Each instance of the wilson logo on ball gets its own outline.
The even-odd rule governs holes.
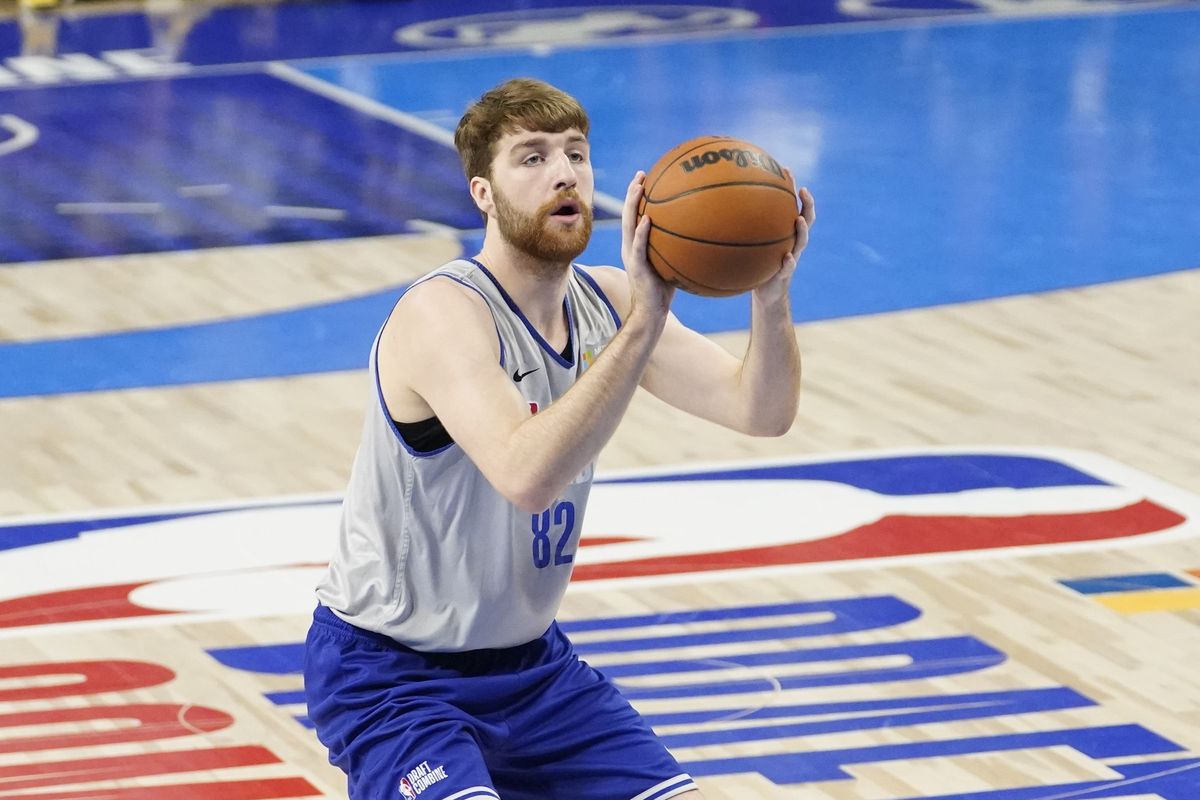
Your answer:
[[[694,155],[689,159],[679,163],[684,172],[691,172],[707,165],[716,164],[723,160],[735,162],[738,167],[746,168],[753,166],[764,170],[781,178],[785,175],[782,167],[776,160],[765,154],[751,150],[723,148],[719,150],[711,150],[698,155]]]

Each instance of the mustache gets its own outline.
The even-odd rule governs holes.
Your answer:
[[[578,205],[580,214],[587,219],[591,219],[593,215],[591,204],[582,198],[575,189],[569,189],[557,194],[554,198],[540,206],[535,213],[537,219],[546,219],[566,202],[573,201]]]

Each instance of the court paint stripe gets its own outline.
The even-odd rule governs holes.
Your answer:
[[[163,203],[154,202],[81,202],[61,202],[55,205],[56,212],[65,215],[96,215],[119,214],[154,215],[161,214],[164,210]]]
[[[1169,573],[1160,572],[1122,575],[1116,575],[1066,580],[1060,580],[1061,584],[1075,591],[1085,595],[1123,593],[1134,593],[1147,590],[1189,588],[1195,585]]]
[[[1128,592],[1092,597],[1098,602],[1112,610],[1122,614],[1135,614],[1166,611],[1170,612],[1190,610],[1200,608],[1200,588],[1187,588],[1137,592]]]

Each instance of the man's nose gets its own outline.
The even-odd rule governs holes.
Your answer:
[[[562,153],[555,159],[554,184],[555,191],[561,191],[576,187],[578,179],[574,164],[566,154]]]

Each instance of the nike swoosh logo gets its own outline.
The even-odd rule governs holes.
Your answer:
[[[523,378],[541,368],[537,367],[532,369],[525,372],[520,372],[519,368],[515,370],[512,377],[515,382],[520,382]]]

